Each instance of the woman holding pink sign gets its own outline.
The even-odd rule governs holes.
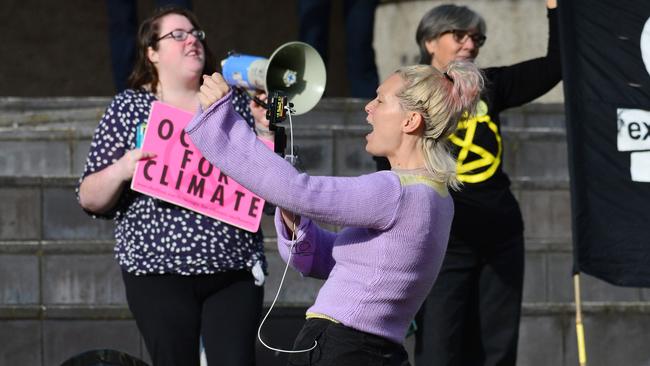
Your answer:
[[[264,273],[266,266],[261,232],[252,233],[163,201],[129,190],[128,183],[133,177],[137,161],[155,157],[136,147],[137,128],[148,121],[151,105],[155,101],[160,101],[181,110],[193,113],[199,109],[198,91],[202,83],[201,74],[213,72],[215,63],[205,41],[205,36],[194,14],[182,8],[166,8],[158,11],[141,25],[139,32],[138,57],[134,71],[129,80],[130,88],[115,96],[96,129],[78,191],[79,202],[85,210],[96,217],[115,219],[115,255],[122,271],[129,307],[136,321],[154,365],[199,365],[199,339],[203,339],[209,364],[222,365],[254,365],[255,333],[262,307]],[[244,98],[232,102],[238,111],[250,114]]]

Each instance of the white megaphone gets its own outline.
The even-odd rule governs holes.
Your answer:
[[[305,113],[313,108],[317,104],[324,92],[326,81],[326,70],[323,60],[314,48],[304,42],[288,42],[276,49],[269,59],[256,56],[237,54],[232,54],[221,62],[223,77],[230,86],[239,86],[251,90],[255,89],[262,90],[269,94],[275,91],[280,91],[284,93],[292,104],[296,115]]]

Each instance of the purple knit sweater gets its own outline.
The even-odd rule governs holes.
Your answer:
[[[229,94],[204,112],[195,116],[186,129],[193,142],[209,161],[245,187],[274,204],[302,215],[291,265],[304,275],[326,279],[314,304],[307,312],[326,315],[352,328],[387,338],[396,343],[402,343],[408,326],[430,290],[439,271],[446,248],[453,214],[453,203],[444,184],[435,181],[422,170],[408,172],[384,171],[358,177],[313,177],[299,172],[259,141],[244,121],[233,109]],[[286,262],[291,244],[279,216],[276,212],[276,227],[279,239],[277,247]],[[342,231],[335,233],[320,229],[312,220],[346,227]]]

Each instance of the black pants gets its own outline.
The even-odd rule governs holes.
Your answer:
[[[360,331],[323,319],[308,319],[296,339],[293,350],[310,349],[316,340],[319,344],[313,351],[289,355],[289,366],[405,366],[409,366],[408,356],[403,346],[392,342],[382,337]]]
[[[432,290],[416,317],[418,328],[416,335],[415,361],[417,366],[497,366],[515,366],[516,360],[519,324],[521,309],[524,265],[524,254],[523,235],[511,239],[500,243],[468,243],[456,240],[451,240],[441,270]]]
[[[252,273],[241,270],[209,275],[182,276],[178,275],[158,275],[136,276],[122,271],[129,307],[134,316],[154,366],[199,366],[199,343],[202,336],[209,365],[218,365],[247,366],[255,364],[255,343],[257,327],[262,309],[263,295],[263,287],[255,285]]]

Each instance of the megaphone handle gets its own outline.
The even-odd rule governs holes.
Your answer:
[[[275,125],[275,131],[274,129],[275,134],[274,141],[274,152],[279,154],[280,156],[284,157],[286,146],[287,138],[284,127]]]

